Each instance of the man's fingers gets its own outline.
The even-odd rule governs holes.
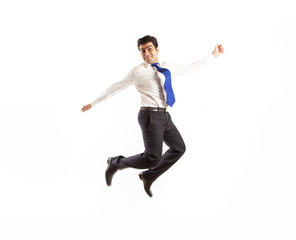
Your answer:
[[[224,53],[224,48],[222,44],[219,44],[215,47],[217,47],[218,52],[223,53]]]
[[[92,105],[90,104],[88,104],[84,106],[81,110],[82,112],[86,112],[84,111],[88,110],[92,108]]]
[[[83,112],[85,112],[87,110],[87,106],[85,106],[80,110]]]

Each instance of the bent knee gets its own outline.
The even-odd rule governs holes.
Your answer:
[[[181,156],[185,153],[186,149],[186,145],[185,144],[181,144],[183,145],[177,146],[179,147],[175,149],[175,152],[179,154]]]
[[[184,143],[183,150],[183,155],[186,151],[186,145]]]

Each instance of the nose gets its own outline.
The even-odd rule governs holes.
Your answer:
[[[146,49],[144,54],[145,56],[149,55],[149,51],[147,50]]]

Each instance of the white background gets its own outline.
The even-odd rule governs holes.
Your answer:
[[[233,1],[195,1],[191,0],[175,1],[88,1],[68,0],[34,1],[2,0],[0,4],[0,142],[0,239],[6,239],[149,239],[234,239],[295,239],[296,211],[295,177],[296,163],[295,64],[296,20],[291,1]],[[160,50],[159,59],[180,63],[187,63],[203,57],[212,52],[216,44],[223,43],[226,52],[207,68],[192,75],[175,79],[174,86],[177,102],[170,112],[186,143],[187,151],[180,161],[152,185],[153,199],[147,196],[138,177],[139,170],[128,169],[115,174],[112,187],[106,187],[104,176],[107,157],[120,154],[129,156],[143,151],[142,135],[136,119],[140,105],[139,95],[135,88],[131,87],[84,113],[80,111],[82,106],[95,100],[106,87],[118,81],[133,67],[143,62],[136,46],[138,38],[150,33],[158,38]]]

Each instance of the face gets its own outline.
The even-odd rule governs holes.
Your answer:
[[[139,46],[139,49],[141,53],[141,55],[144,61],[149,64],[158,63],[158,57],[159,47],[155,48],[152,42],[149,42],[145,44]]]

